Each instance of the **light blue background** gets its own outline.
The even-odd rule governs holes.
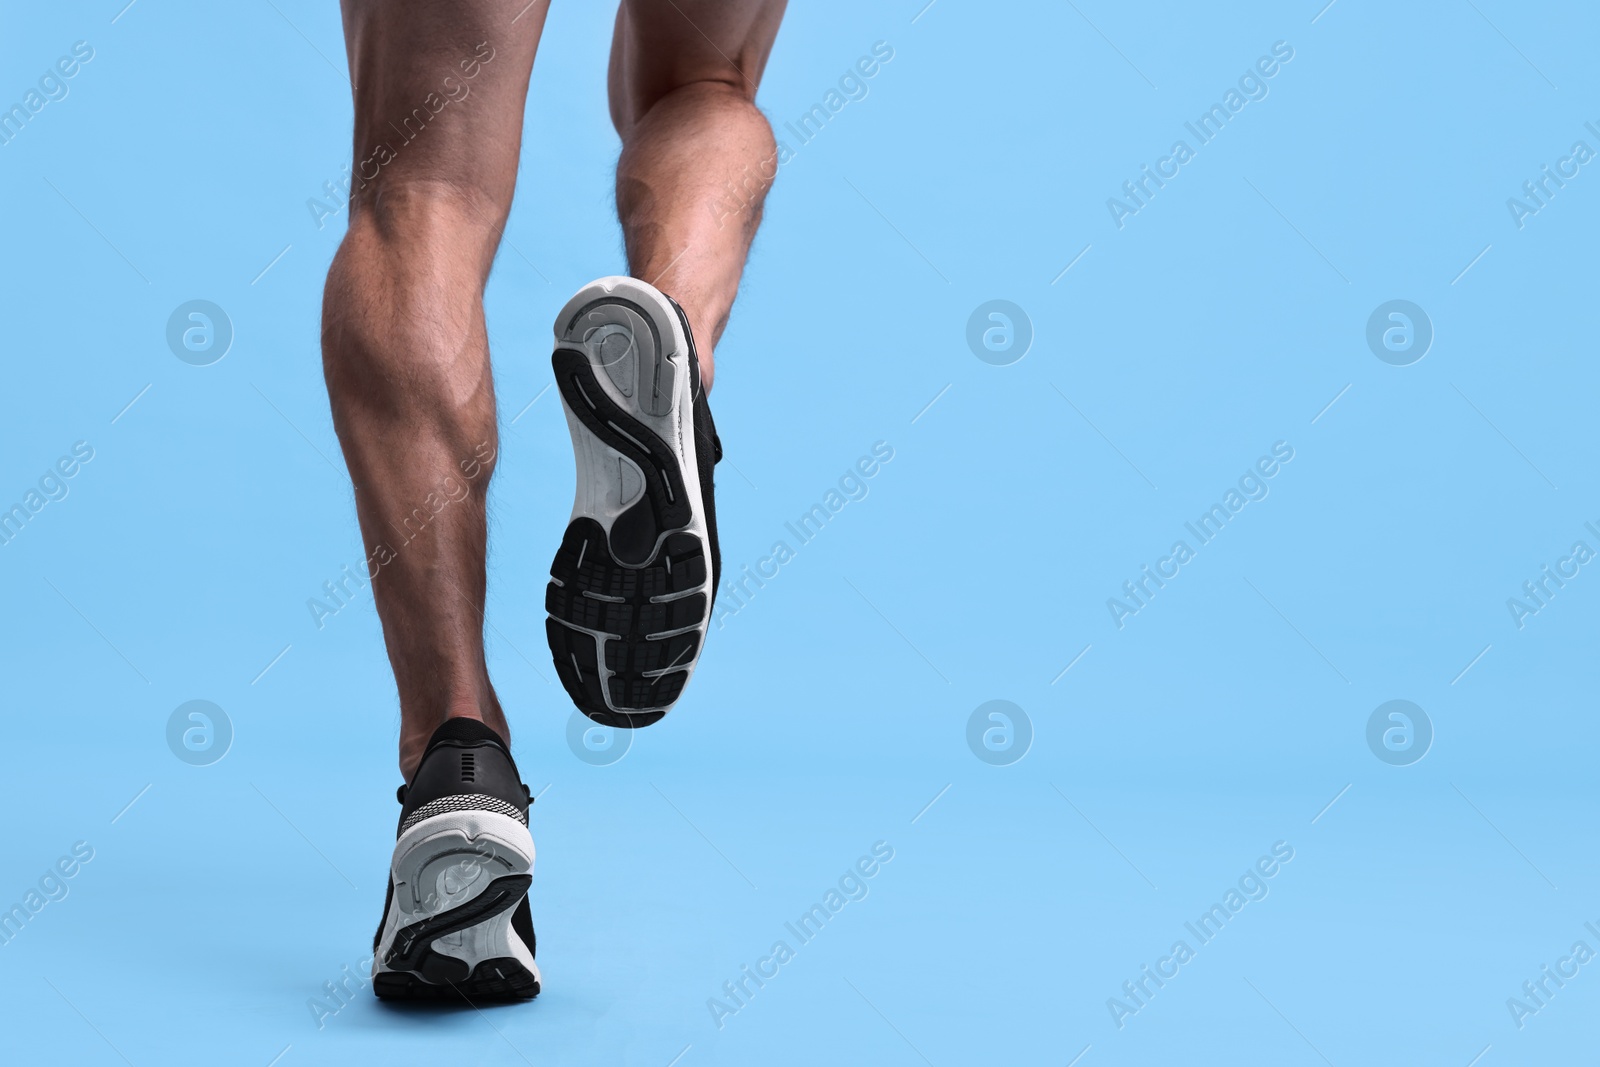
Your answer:
[[[9,104],[78,39],[96,56],[0,154],[6,352],[0,498],[9,507],[78,439],[96,455],[0,554],[8,750],[0,905],[16,901],[79,839],[95,856],[0,952],[8,1061],[96,1064],[740,1064],[1568,1064],[1595,1047],[1600,965],[1585,968],[1519,1031],[1505,1003],[1600,921],[1593,771],[1598,578],[1585,569],[1519,631],[1505,602],[1599,521],[1593,317],[1600,175],[1589,165],[1519,230],[1505,203],[1600,121],[1593,10],[1575,3],[1266,4],[795,4],[759,97],[777,126],[799,117],[880,39],[895,57],[780,173],[732,323],[718,351],[719,513],[727,569],[753,563],[878,440],[895,459],[713,639],[683,703],[613,767],[579,762],[543,639],[543,579],[570,507],[572,464],[547,360],[550,317],[574,289],[622,266],[609,186],[617,145],[605,112],[606,5],[555,4],[534,76],[518,201],[487,296],[504,430],[493,506],[489,654],[536,804],[534,912],[547,991],[532,1004],[473,1011],[391,1009],[362,992],[320,1028],[307,1001],[367,956],[392,840],[396,703],[369,594],[316,629],[305,601],[363,555],[318,365],[319,291],[344,215],[318,230],[305,204],[347,161],[351,115],[336,5],[308,0],[201,3],[5,5],[0,99]],[[1143,611],[1116,629],[1107,601],[1280,439],[1295,458]],[[1122,230],[1105,204],[1280,39],[1295,58]],[[721,1031],[705,1006],[878,840],[895,859]],[[1278,840],[1295,858],[1121,1030],[1106,1005]],[[237,333],[226,359],[194,368],[165,347],[168,314],[196,297],[224,306]],[[167,716],[191,698],[226,708],[237,736],[221,763],[193,768],[166,749]],[[1422,305],[1437,332],[1426,359],[1394,368],[1366,348],[1368,314],[1396,297]],[[1437,735],[1420,763],[1389,767],[1366,748],[1367,716],[1397,697],[1425,708]],[[1014,366],[981,363],[964,341],[971,310],[998,297],[1027,309],[1036,338]],[[1036,736],[1020,763],[989,767],[966,748],[967,716],[993,698],[1024,707]]]

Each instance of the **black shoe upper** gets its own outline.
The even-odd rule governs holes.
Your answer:
[[[410,784],[401,787],[397,794],[402,806],[397,837],[422,819],[455,810],[491,810],[515,818],[527,826],[531,794],[523,782],[504,740],[495,730],[476,719],[449,718],[434,732]]]
[[[715,427],[701,375],[697,353],[689,321],[682,307],[669,296],[668,300],[678,315],[688,341],[694,428],[700,485],[707,526],[712,567],[710,608],[714,609],[716,592],[720,582],[720,553],[715,514],[714,489],[714,466],[723,458],[723,449]]]

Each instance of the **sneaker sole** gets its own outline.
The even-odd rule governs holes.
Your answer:
[[[687,335],[672,304],[655,288],[632,278],[610,277],[588,285],[569,301],[557,318],[552,362],[573,442],[577,476],[574,511],[552,566],[546,599],[548,638],[556,671],[573,702],[591,719],[609,726],[641,727],[659,720],[680,696],[695,668],[710,619],[712,567],[697,461]]]
[[[470,810],[442,814],[423,820],[404,833],[396,844],[390,869],[394,892],[373,964],[373,989],[379,997],[397,999],[529,999],[540,992],[540,974],[530,951],[510,925],[513,912],[531,885],[534,849],[530,833],[518,820],[496,812]]]

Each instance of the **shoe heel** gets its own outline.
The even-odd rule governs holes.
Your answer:
[[[410,972],[433,984],[464,982],[484,959],[529,957],[525,948],[519,953],[509,934],[510,912],[523,900],[531,883],[534,855],[531,837],[520,821],[493,811],[460,811],[427,818],[410,829],[397,842],[391,866],[394,894],[374,966],[375,974],[385,971]]]

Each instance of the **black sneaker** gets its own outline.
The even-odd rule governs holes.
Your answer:
[[[713,497],[713,465],[722,458],[687,318],[677,303],[648,284],[630,277],[606,277],[584,287],[567,303],[556,320],[553,365],[573,441],[577,471],[575,506],[547,585],[547,633],[557,673],[574,703],[593,720],[612,727],[641,727],[659,720],[678,700],[698,661],[710,619],[720,567]]]
[[[535,940],[527,898],[534,861],[534,845],[527,825],[530,796],[499,733],[477,720],[447,719],[433,735],[411,784],[398,790],[402,807],[383,922],[374,938],[373,982],[375,994],[384,998],[528,999],[540,993],[540,973],[534,961]]]

